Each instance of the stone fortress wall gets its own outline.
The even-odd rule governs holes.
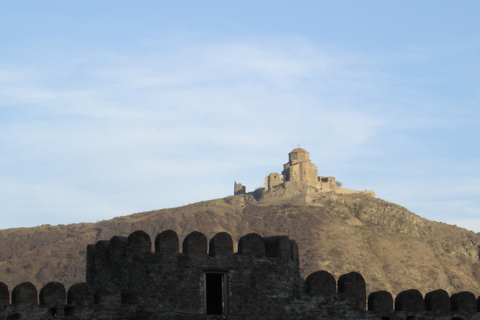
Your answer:
[[[51,282],[44,286],[38,295],[35,286],[27,282],[16,286],[11,293],[5,284],[0,283],[0,319],[137,319],[357,319],[480,319],[480,301],[472,292],[460,292],[450,296],[445,290],[438,290],[422,295],[418,290],[412,289],[401,292],[394,299],[388,291],[372,292],[367,298],[364,277],[355,271],[341,276],[336,280],[328,271],[318,271],[311,274],[304,281],[300,276],[297,244],[286,236],[265,237],[252,233],[239,239],[238,250],[234,254],[232,237],[226,232],[219,233],[208,241],[205,235],[199,232],[192,232],[183,240],[181,254],[178,235],[174,231],[168,230],[156,235],[153,252],[151,237],[143,231],[135,231],[127,237],[114,236],[110,240],[100,241],[87,247],[87,278],[85,283],[75,284],[66,291],[61,283]]]

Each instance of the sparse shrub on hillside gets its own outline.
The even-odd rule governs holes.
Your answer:
[[[230,233],[234,242],[248,233],[255,232],[263,236],[286,235],[295,240],[299,247],[302,273],[305,277],[315,271],[326,270],[336,276],[353,271],[360,271],[369,285],[368,291],[387,290],[394,294],[411,287],[427,292],[439,287],[452,292],[459,289],[475,292],[480,291],[478,248],[480,236],[463,229],[422,219],[404,208],[382,200],[362,195],[339,195],[325,192],[314,206],[283,203],[276,205],[261,205],[251,195],[231,196],[228,201],[223,199],[207,201],[187,206],[141,213],[114,219],[102,221],[97,224],[88,223],[59,226],[0,230],[0,239],[3,243],[0,258],[2,281],[12,288],[24,281],[31,281],[38,289],[50,281],[60,282],[68,287],[75,283],[85,281],[86,246],[100,240],[108,240],[113,236],[127,236],[134,231],[142,230],[149,234],[153,243],[157,234],[168,229],[176,230],[181,240],[192,231],[200,231],[210,239],[217,233],[224,231]],[[431,266],[437,268],[438,276],[432,277]]]

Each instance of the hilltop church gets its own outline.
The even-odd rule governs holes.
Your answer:
[[[299,147],[292,150],[288,155],[290,160],[283,165],[283,169],[282,174],[274,172],[265,177],[265,186],[262,192],[262,196],[266,196],[273,193],[278,194],[279,192],[283,195],[287,196],[292,195],[316,196],[314,195],[321,192],[333,192],[337,194],[343,194],[362,193],[375,197],[374,191],[360,191],[342,188],[340,183],[337,183],[335,177],[327,176],[318,176],[318,169],[316,165],[311,162],[309,152]],[[234,189],[234,194],[239,194],[246,193],[246,188],[241,184],[235,182]]]

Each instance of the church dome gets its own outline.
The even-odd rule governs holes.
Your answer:
[[[301,153],[299,152],[304,153],[308,153],[308,151],[304,150],[306,149],[300,148],[299,147],[294,149],[289,153]]]

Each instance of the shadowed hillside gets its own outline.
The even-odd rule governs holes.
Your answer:
[[[274,205],[269,201],[258,201],[251,195],[237,195],[176,208],[145,212],[94,223],[0,230],[0,240],[3,248],[0,254],[0,280],[12,287],[27,280],[40,287],[50,281],[59,281],[67,286],[85,280],[85,256],[87,244],[100,240],[110,239],[114,235],[126,236],[136,230],[144,230],[154,239],[157,234],[167,229],[176,230],[181,240],[192,231],[200,231],[210,238],[220,231],[228,231],[235,241],[247,233],[255,232],[264,236],[287,235],[299,244],[301,269],[304,277],[317,270],[327,270],[336,277],[351,271],[358,271],[365,277],[367,291],[386,290],[394,294],[406,289],[417,288],[424,294],[435,289],[442,288],[452,293],[467,290],[478,294],[480,290],[479,235],[461,228],[423,219],[400,206],[364,194],[337,195],[333,193],[323,193],[313,206],[291,204],[287,201]]]

